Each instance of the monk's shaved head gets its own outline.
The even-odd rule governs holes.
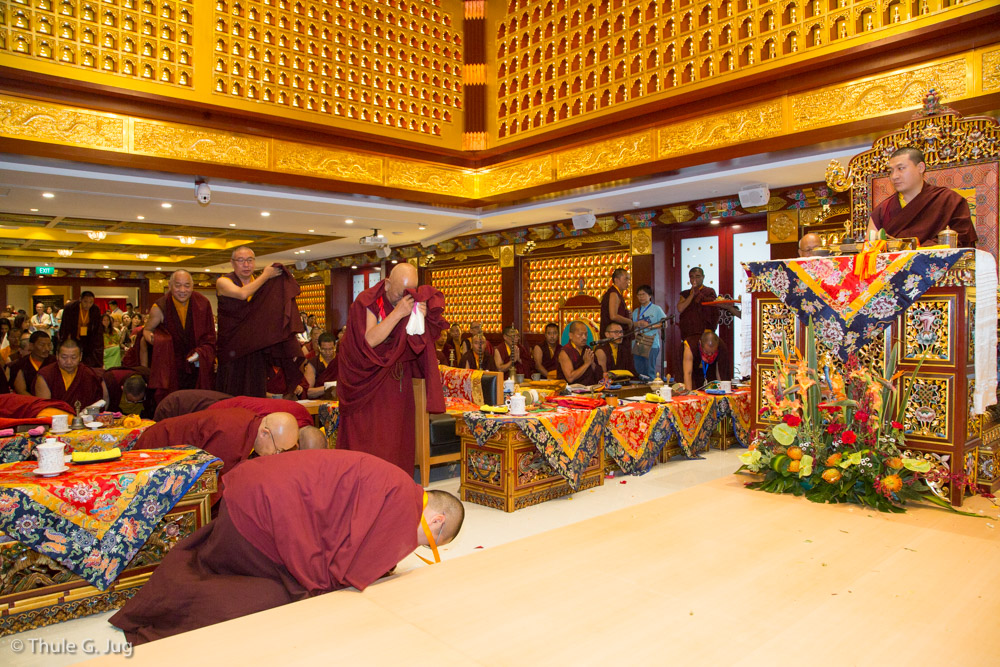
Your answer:
[[[812,252],[823,244],[820,236],[813,232],[809,232],[802,237],[799,242],[798,245],[800,256],[807,257],[812,256]]]
[[[257,454],[263,456],[275,454],[295,448],[299,434],[298,423],[294,416],[285,412],[276,412],[266,415],[260,424],[254,448]]]
[[[248,256],[252,257],[256,255],[253,250],[249,246],[244,245],[236,247],[232,250],[231,255],[231,259],[235,259],[239,253],[240,256]]]
[[[390,301],[394,304],[398,302],[405,293],[405,289],[416,288],[418,285],[418,271],[412,264],[406,263],[400,263],[395,266],[390,273],[386,283],[386,293]]]
[[[573,334],[581,332],[586,332],[587,326],[584,322],[577,320],[570,323],[570,333]]]
[[[186,303],[189,299],[193,290],[193,279],[190,273],[184,270],[178,270],[170,275],[168,282],[172,297],[180,303]]]
[[[321,449],[326,449],[328,446],[328,441],[322,430],[314,426],[306,426],[299,429],[298,438],[298,450]]]
[[[438,547],[449,543],[457,536],[464,522],[464,506],[458,498],[447,492],[439,490],[428,490],[427,495],[427,505],[424,510],[423,515]],[[417,529],[419,543],[426,546],[430,543],[420,525]]]

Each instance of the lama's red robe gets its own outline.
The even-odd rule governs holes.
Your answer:
[[[517,347],[519,348],[520,360],[514,367],[514,373],[528,376],[532,375],[534,363],[530,355],[524,347],[520,343]],[[502,341],[494,348],[499,351],[502,364],[506,364],[510,359],[511,350],[509,352],[506,341]],[[509,368],[507,372],[509,375]]]
[[[78,400],[82,408],[86,407],[103,398],[102,377],[93,369],[81,363],[77,368],[76,374],[69,387],[66,387],[58,364],[51,364],[42,368],[38,372],[37,377],[44,379],[48,387],[51,399],[64,402],[74,406]]]
[[[218,401],[233,397],[228,394],[211,390],[179,390],[171,394],[158,404],[153,419],[158,422],[163,420],[204,410]]]
[[[175,546],[139,592],[110,620],[134,644],[155,640],[350,586],[362,590],[389,571],[418,545],[416,537],[423,505],[423,490],[399,469],[367,454],[334,450],[309,450],[249,461],[231,475],[218,518]]]
[[[888,235],[897,238],[916,237],[921,244],[935,243],[939,232],[948,227],[958,233],[959,247],[976,247],[977,236],[968,203],[962,196],[948,188],[932,185],[925,182],[919,194],[903,207],[900,204],[898,194],[894,193],[878,204],[872,211],[872,220],[876,229],[884,229]]]
[[[558,368],[558,356],[562,346],[558,344],[551,348],[546,341],[536,346],[541,349],[542,365],[548,372],[556,371]]]
[[[8,394],[0,394],[0,419],[21,420],[30,420],[36,418],[44,409],[56,409],[71,415],[75,414],[73,408],[68,404],[62,401],[45,399],[10,393]],[[38,423],[51,423],[46,417],[44,422]],[[8,427],[3,424],[3,428]]]
[[[249,410],[262,417],[277,412],[286,412],[292,414],[295,418],[300,428],[315,424],[312,416],[305,407],[295,401],[279,399],[239,396],[220,400],[207,407],[206,410],[215,410],[233,408],[241,408]]]
[[[605,331],[612,321],[610,310],[610,298],[612,294],[618,294],[618,307],[615,314],[628,320],[629,324],[620,323],[624,333],[628,333],[632,327],[631,315],[626,305],[624,296],[615,285],[611,285],[602,296],[601,305],[600,336],[605,337]],[[634,371],[634,362],[632,358],[631,339],[627,339],[619,352],[619,362]]]
[[[157,400],[161,400],[177,389],[211,389],[214,384],[214,372],[216,339],[215,324],[210,301],[202,295],[193,291],[188,302],[187,314],[183,326],[172,298],[168,293],[154,303],[164,316],[162,322],[154,331],[154,340],[150,370],[149,386],[156,391]],[[198,355],[197,366],[186,360],[194,354]]]
[[[574,384],[591,385],[596,384],[601,381],[601,377],[600,368],[595,359],[594,363],[587,372],[584,373],[574,381]],[[562,346],[560,353],[566,353],[569,358],[574,371],[584,365],[582,353],[576,349],[572,343]],[[565,381],[568,379],[564,376],[561,364],[557,366],[557,378]]]
[[[37,376],[38,371],[32,362],[30,353],[28,356],[22,357],[15,362],[10,367],[10,384],[12,391],[18,374],[23,375],[25,386],[29,396],[32,394]],[[39,369],[48,365],[56,362],[56,356],[50,355],[40,364]]]
[[[104,352],[103,327],[101,323],[102,316],[100,310],[96,304],[90,307],[88,312],[89,318],[85,336],[81,336],[79,330],[80,316],[82,304],[80,300],[74,300],[65,305],[58,335],[58,343],[68,339],[73,339],[79,344],[82,352],[82,364],[96,368],[103,368]]]
[[[391,462],[412,475],[415,463],[415,427],[412,377],[425,377],[428,412],[443,413],[445,408],[436,355],[435,343],[441,331],[450,327],[443,318],[444,296],[430,285],[409,291],[416,301],[427,303],[425,333],[420,336],[406,334],[407,318],[403,318],[384,341],[374,348],[365,341],[368,311],[379,321],[394,309],[385,294],[385,280],[362,292],[350,307],[345,334],[339,348],[338,391],[340,422],[338,432],[338,448],[366,452]]]

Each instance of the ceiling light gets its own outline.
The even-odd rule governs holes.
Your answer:
[[[43,198],[45,198],[50,199],[55,197],[55,193],[45,192],[41,194]]]
[[[358,268],[357,265],[351,265],[351,269],[355,269],[356,270]]]
[[[417,229],[422,231],[427,229],[427,225],[423,224],[419,224]]]
[[[67,249],[58,249],[57,254],[62,257],[68,257],[72,256],[73,252],[73,250]]]
[[[211,272],[211,268],[206,268],[205,271],[207,272]]]
[[[169,209],[172,208],[172,204],[168,202],[163,202],[162,204],[161,202],[161,207],[165,209]]]
[[[716,225],[720,224],[720,220],[716,218],[714,218],[710,220],[710,224],[715,225]]]
[[[397,264],[398,262],[398,260],[394,259],[390,262],[393,264]]]
[[[236,224],[234,223],[229,223],[229,226],[232,227],[236,227]]]
[[[143,260],[147,259],[149,257],[148,253],[140,253],[136,254],[137,259]]]
[[[103,265],[104,270],[105,269],[109,269],[109,266],[107,265]]]
[[[181,236],[177,238],[181,244],[186,245],[192,245],[196,242],[196,238],[192,236]]]
[[[98,231],[87,231],[87,235],[91,240],[96,241],[100,241],[106,238],[106,231],[96,230]]]
[[[345,219],[345,224],[353,224],[353,219]]]
[[[145,216],[139,215],[137,216],[137,220],[144,220],[145,218]]]
[[[40,210],[36,208],[32,208],[31,207],[30,212],[37,212]]]
[[[155,267],[157,268],[154,270],[159,271],[161,270],[161,267]]]
[[[306,230],[310,233],[316,232],[315,231],[314,229],[308,229],[310,230]]]
[[[309,251],[311,250],[307,249],[302,252],[311,252]]]
[[[268,217],[272,214],[271,213],[267,211],[263,211],[259,214],[263,217]]]

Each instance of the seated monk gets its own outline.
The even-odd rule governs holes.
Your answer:
[[[209,390],[181,390],[172,393],[162,401],[158,403],[154,416],[155,422],[200,411],[223,399],[232,398],[231,394]]]
[[[822,240],[820,236],[814,232],[808,232],[798,242],[799,257],[809,257],[813,256],[813,251],[822,246]]]
[[[602,375],[613,370],[621,370],[628,371],[635,375],[636,371],[632,355],[622,354],[622,350],[627,344],[622,344],[624,332],[620,324],[613,321],[605,330],[604,337],[612,340],[597,347],[595,356]]]
[[[731,373],[726,373],[725,369],[721,368],[720,339],[714,332],[705,331],[699,339],[684,341],[683,363],[684,383],[688,391],[700,388],[709,382],[727,380],[731,380]]]
[[[30,343],[29,354],[22,357],[10,366],[10,383],[13,390],[17,393],[23,395],[32,395],[38,371],[44,366],[55,363],[56,359],[52,352],[52,341],[48,333],[44,331],[35,331],[29,338]]]
[[[73,406],[78,402],[84,408],[100,400],[108,401],[108,391],[102,378],[94,369],[82,364],[82,351],[80,346],[73,338],[67,338],[60,343],[56,356],[56,363],[44,367],[39,370],[35,382],[34,395],[39,398],[59,400]]]
[[[108,392],[108,401],[107,410],[113,412],[120,412],[126,415],[138,415],[144,419],[154,419],[157,404],[155,398],[155,392],[149,387],[147,382],[150,372],[148,368],[138,366],[134,368],[117,368],[109,369],[104,372],[104,379]]]
[[[324,383],[336,381],[338,364],[335,339],[331,334],[325,332],[320,335],[318,340],[319,350],[319,355],[309,360],[304,369],[303,374],[310,387],[307,391],[307,398],[314,399],[322,398],[325,393]]]
[[[227,474],[252,456],[270,456],[295,448],[298,435],[298,430],[295,417],[288,413],[278,412],[263,416],[243,408],[229,408],[221,410],[204,411],[164,420],[146,429],[139,437],[133,449],[148,449],[167,448],[183,444],[197,447],[222,460],[223,466],[220,475],[220,493]]]
[[[488,344],[485,338],[482,334],[476,334],[471,340],[471,348],[463,357],[459,365],[461,368],[487,371],[496,371],[495,358],[488,350]]]
[[[456,323],[451,325],[447,333],[447,339],[440,351],[444,361],[439,360],[442,364],[454,367],[459,367],[464,354],[462,350],[463,342],[463,338],[460,325]]]
[[[534,372],[539,373],[544,378],[555,379],[558,365],[558,355],[561,348],[559,341],[559,326],[554,323],[548,323],[544,329],[545,341],[541,344],[535,345],[532,351],[532,356],[534,364]]]
[[[363,591],[421,545],[436,549],[454,539],[464,522],[464,509],[460,500],[443,491],[433,490],[426,492],[398,467],[364,452],[329,450],[290,453],[269,461],[249,461],[231,474],[218,517],[173,547],[145,585],[110,620],[134,644],[151,641],[347,587]]]
[[[526,349],[520,343],[520,332],[512,326],[503,330],[503,342],[494,348],[494,362],[497,371],[502,372],[508,376],[512,368],[514,374],[531,375],[531,361]]]
[[[483,335],[483,326],[481,322],[472,321],[469,326],[469,331],[463,335],[463,338],[461,350],[463,355],[471,350],[471,341],[474,336],[479,335]],[[486,344],[486,350],[488,354],[493,355],[493,345],[487,341]]]
[[[977,238],[968,203],[962,196],[948,188],[932,185],[923,180],[926,169],[923,152],[913,146],[897,149],[890,157],[888,163],[890,179],[896,192],[874,207],[868,226],[869,236],[876,230],[884,229],[889,236],[896,238],[916,237],[921,245],[936,245],[938,233],[948,227],[957,233],[959,247],[975,247]]]
[[[558,354],[559,365],[557,372],[557,378],[563,380],[570,384],[592,385],[601,382],[600,368],[597,364],[594,352],[586,345],[587,335],[587,325],[583,322],[578,320],[571,323],[569,330],[569,344],[563,346]]]

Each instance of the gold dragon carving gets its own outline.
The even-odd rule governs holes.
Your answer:
[[[75,146],[105,150],[122,151],[126,149],[126,119],[96,112],[24,101],[7,97],[0,97],[0,134],[7,137],[69,144]]]
[[[422,163],[406,162],[395,160],[387,160],[385,184],[390,187],[398,187],[414,190],[437,192],[444,195],[461,196],[473,196],[475,188],[475,183],[472,175],[455,168],[444,168]]]
[[[310,146],[302,144],[275,140],[273,147],[274,153],[274,168],[280,171],[291,172],[316,177],[328,178],[381,185],[383,181],[383,158],[374,156],[316,146]]]
[[[556,168],[558,179],[564,179],[624,167],[653,160],[655,156],[652,136],[650,132],[630,135],[560,152],[556,156]]]
[[[982,53],[982,92],[992,92],[1000,89],[1000,49],[993,50]]]
[[[231,165],[250,168],[265,169],[269,166],[268,140],[263,138],[198,128],[193,128],[134,120],[133,125],[133,152],[160,157]]]
[[[550,182],[553,180],[552,158],[550,154],[539,158],[520,162],[483,173],[479,175],[481,192],[482,196],[489,196],[526,188]]]
[[[659,148],[660,159],[781,135],[783,131],[781,100],[775,100],[736,111],[714,114],[708,117],[676,124],[658,130]]]

